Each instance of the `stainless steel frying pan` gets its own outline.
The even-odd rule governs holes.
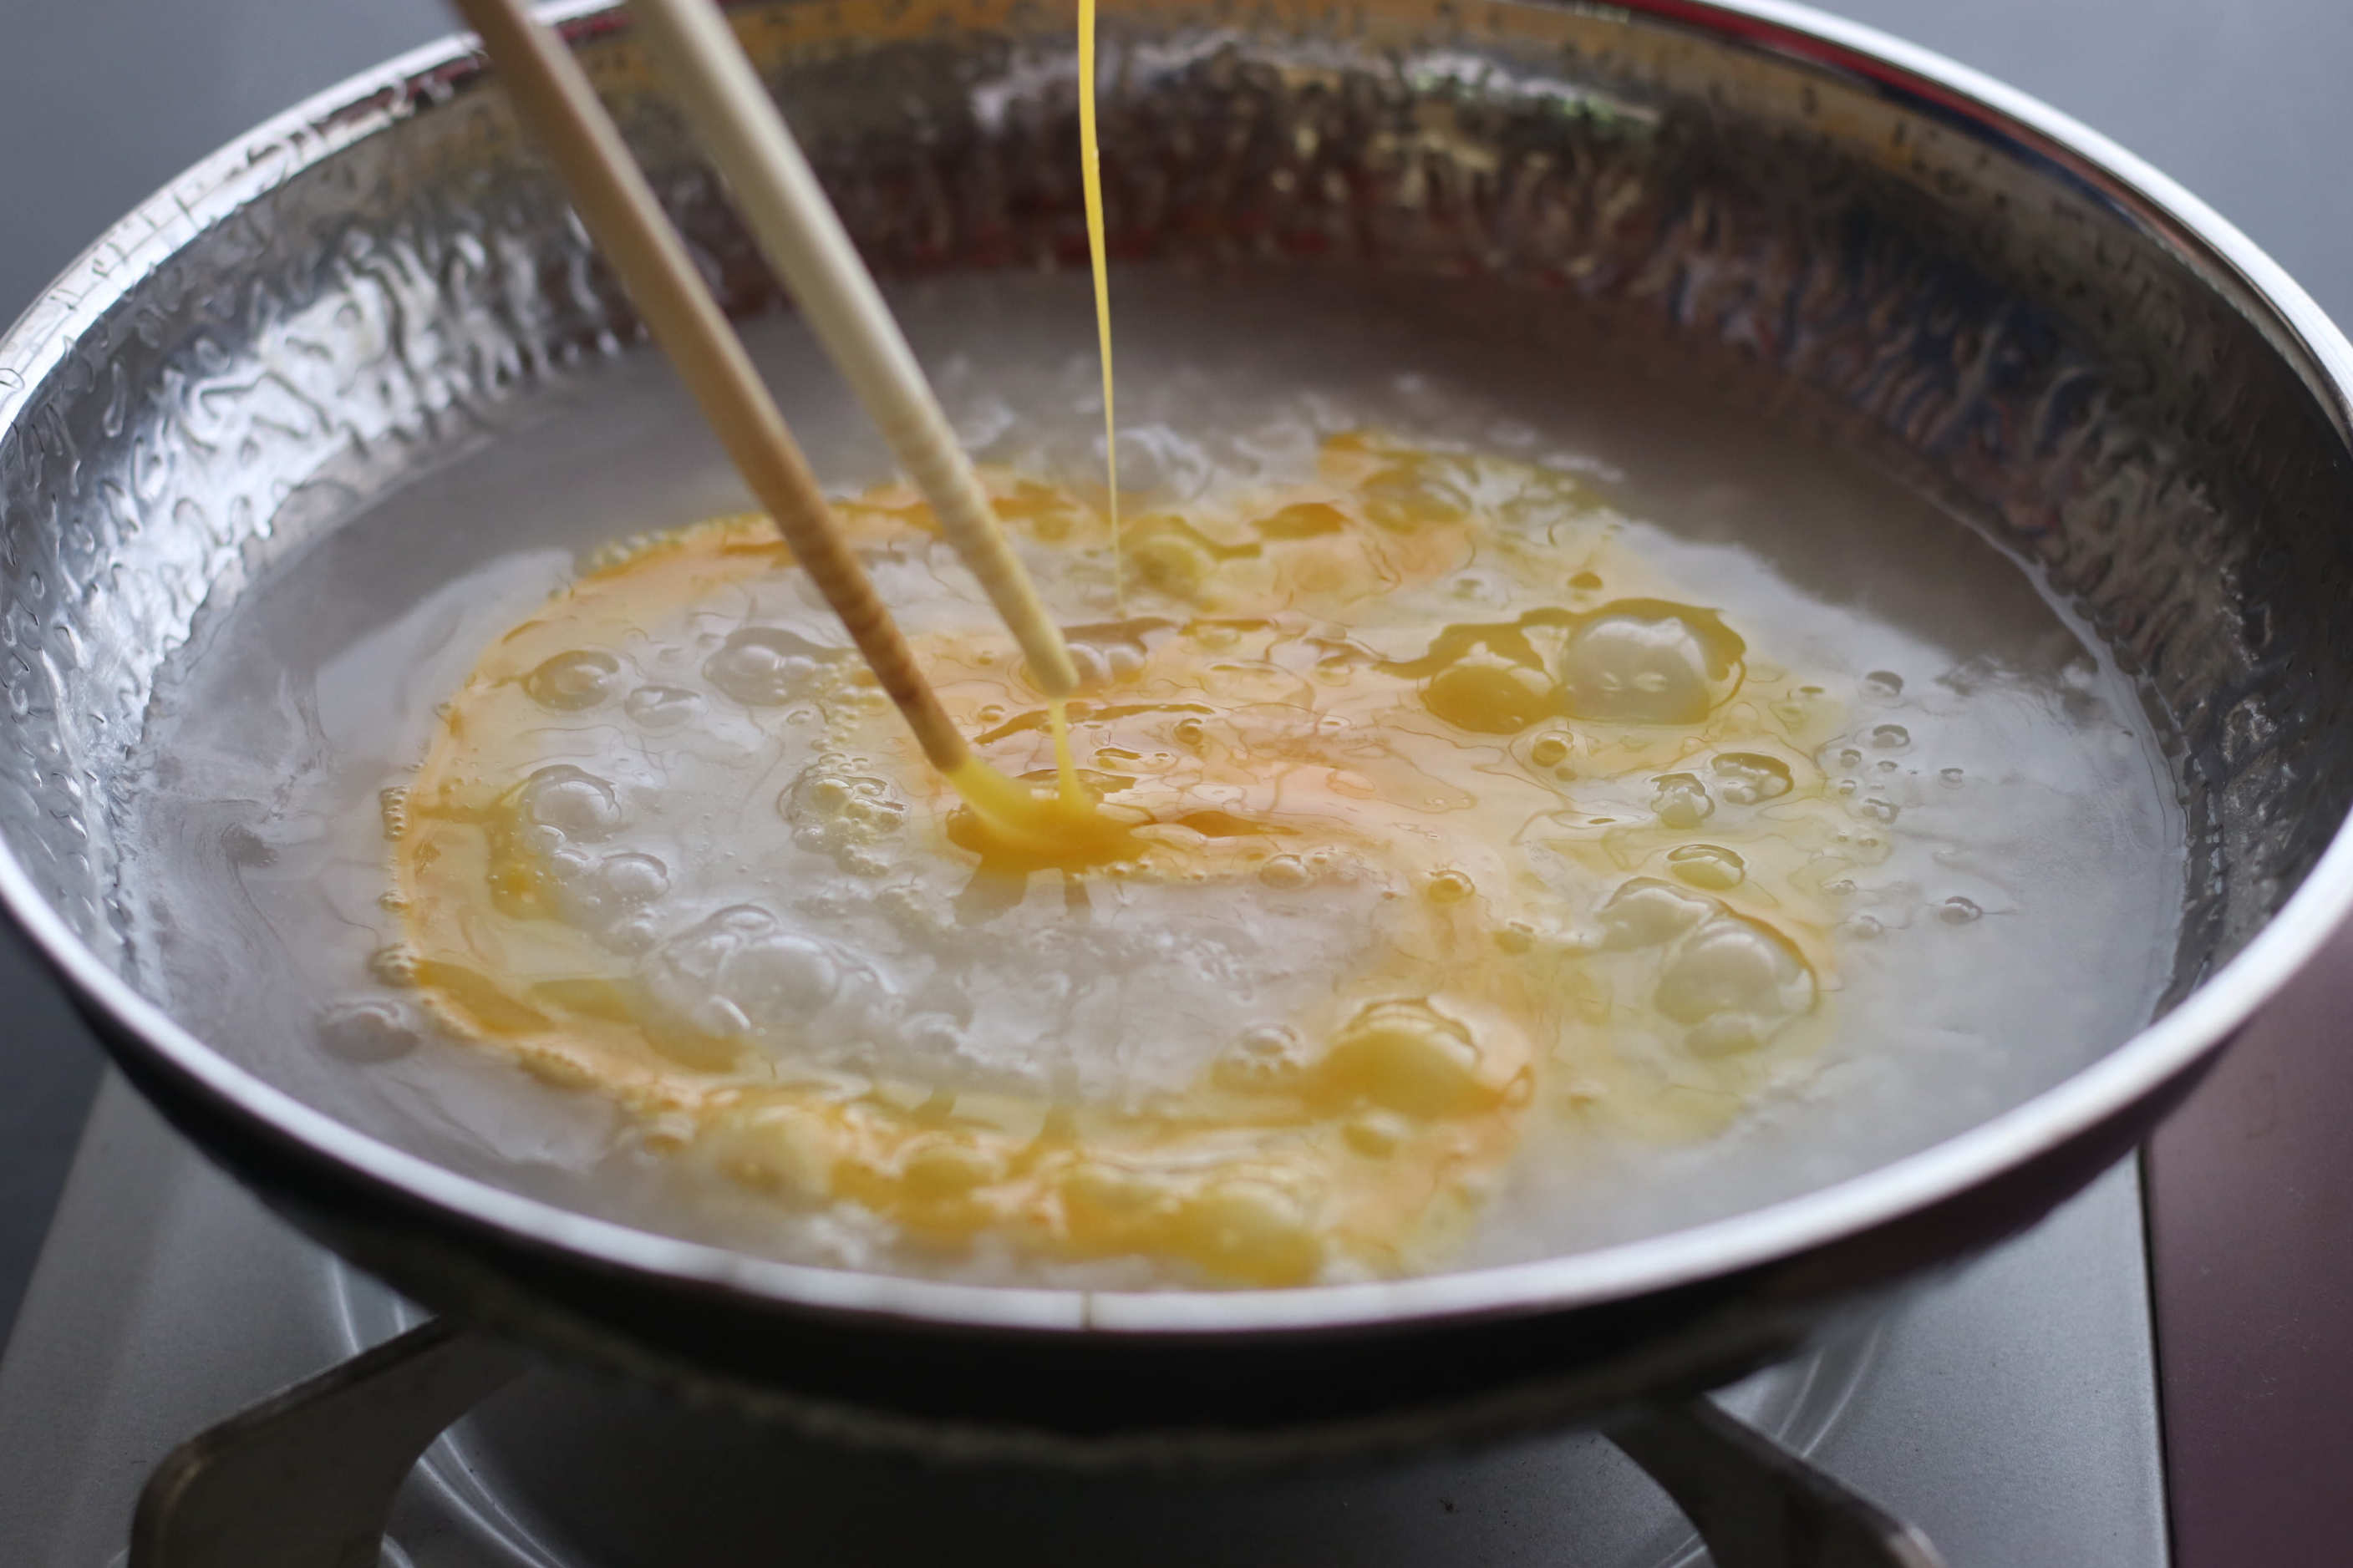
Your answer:
[[[1715,1384],[2036,1219],[2133,1147],[2342,916],[2353,893],[2348,803],[2353,351],[2298,287],[2205,205],[2092,132],[1994,83],[1874,34],[1776,4],[1211,5],[1135,0],[1115,16],[1122,247],[1130,255],[1379,268],[1441,309],[1464,290],[1517,290],[1534,334],[1569,318],[1710,353],[1774,405],[1981,518],[2085,614],[2166,715],[2194,848],[2171,990],[2150,1026],[2065,1081],[1934,1147],[1826,1189],[1678,1233],[1535,1263],[1389,1283],[1251,1293],[1145,1294],[987,1289],[789,1267],[589,1217],[437,1164],[328,1115],[151,1001],[121,933],[154,852],[117,844],[122,766],[167,657],[216,602],[575,363],[633,351],[634,324],[466,47],[429,47],[312,100],[197,165],[94,246],[0,344],[0,897],[137,1084],[185,1132],[302,1227],[424,1302],[565,1356],[859,1436],[1027,1451],[1072,1462],[1320,1454],[1583,1419]],[[883,273],[1067,265],[1078,255],[1069,15],[997,0],[789,3],[743,7],[741,30]],[[664,110],[619,15],[581,10],[569,30],[737,310],[774,304],[755,258]]]

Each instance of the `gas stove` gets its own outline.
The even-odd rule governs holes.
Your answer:
[[[1656,1485],[1602,1436],[1577,1433],[1347,1469],[1247,1479],[1082,1477],[980,1465],[949,1468],[828,1447],[572,1373],[533,1365],[508,1383],[503,1351],[490,1346],[433,1374],[500,1386],[425,1452],[394,1499],[382,1560],[386,1568],[604,1568],[774,1562],[782,1552],[819,1563],[1344,1563],[1682,1568],[1707,1561],[1692,1529]],[[2021,1240],[1905,1299],[1880,1324],[1720,1393],[1719,1408],[1924,1531],[1953,1568],[2050,1563],[2155,1568],[2168,1563],[2138,1172],[2125,1166]],[[179,1444],[271,1394],[417,1329],[421,1312],[302,1238],[214,1172],[117,1079],[103,1086],[0,1373],[0,1540],[24,1568],[103,1568],[126,1562],[133,1511],[147,1479]],[[364,1463],[371,1411],[322,1419],[301,1463],[329,1455],[339,1476]],[[238,1484],[237,1509],[296,1507],[280,1489]],[[141,1563],[142,1568],[213,1568],[217,1557]]]
[[[1953,1568],[2134,1568],[2168,1562],[2168,1504],[2177,1568],[2332,1562],[2344,1552],[2333,1505],[2353,1453],[2344,1110],[2353,1100],[2353,1057],[2336,1043],[2353,994],[2353,940],[2341,940],[2239,1045],[2139,1169],[2125,1168],[2014,1245],[1911,1296],[1874,1331],[1726,1393],[1725,1406],[1924,1531]],[[511,1383],[427,1452],[393,1504],[385,1564],[558,1565],[930,1560],[1658,1564],[1704,1561],[1666,1498],[1599,1436],[1572,1436],[1365,1471],[1232,1484],[1082,1481],[993,1470],[933,1470],[729,1426],[594,1381],[539,1370]],[[0,1373],[0,1563],[96,1568],[125,1560],[135,1500],[164,1458],[212,1424],[410,1329],[418,1313],[300,1238],[209,1169],[116,1080],[102,1089]],[[1831,0],[1836,8],[1993,71],[2105,130],[2218,203],[2342,316],[2353,257],[2353,206],[2279,148],[2336,145],[2352,117],[2353,12],[2316,0],[2147,0],[2121,29],[2109,0]],[[43,153],[11,168],[11,228],[0,251],[0,317],[13,312],[91,235],[199,150],[335,77],[449,27],[438,0],[336,7],[249,0],[158,8],[96,0],[25,11],[0,67],[0,122]],[[38,1145],[79,1113],[90,1053],[12,951],[0,953],[0,1008],[7,1018],[0,1255],[47,1218],[50,1173]],[[2161,1321],[2165,1462],[2161,1464],[2151,1301]],[[137,102],[137,116],[92,116],[93,104]]]

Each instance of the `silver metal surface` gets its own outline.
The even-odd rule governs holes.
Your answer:
[[[513,1350],[438,1320],[362,1352],[195,1436],[168,1455],[147,1482],[133,1518],[128,1568],[375,1568],[395,1495],[420,1455],[450,1424],[522,1372],[523,1363]]]
[[[445,1320],[430,1320],[267,1399],[187,1440],[165,1458],[143,1488],[132,1523],[128,1568],[368,1568],[379,1560],[395,1498],[423,1450],[454,1423],[520,1373],[524,1363],[513,1350]],[[1660,1484],[1694,1528],[1716,1568],[1944,1568],[1926,1539],[1705,1398],[1624,1418],[1609,1429],[1609,1440]]]
[[[1352,1471],[1245,1481],[1130,1480],[921,1464],[751,1432],[723,1411],[698,1415],[599,1380],[536,1371],[430,1450],[395,1506],[389,1563],[406,1568],[601,1568],[619,1563],[766,1562],[786,1536],[809,1561],[892,1565],[996,1560],[1266,1566],[1324,1561],[1397,1568],[1695,1568],[1690,1537],[1660,1494],[1598,1437],[1553,1437]],[[201,1160],[116,1079],[103,1092],[18,1333],[0,1364],[0,1537],[23,1568],[93,1568],[120,1559],[142,1482],[165,1454],[197,1430],[417,1321],[413,1311],[272,1218]],[[1772,1373],[1730,1395],[1730,1408],[1930,1533],[1956,1568],[2049,1563],[2165,1568],[2166,1549],[2137,1182],[2126,1166],[2033,1233],[1901,1308],[1860,1359]]]
[[[2330,843],[2345,813],[2348,654],[2336,629],[2348,561],[2345,395],[2353,353],[2298,288],[2203,205],[2078,125],[1923,52],[1798,9],[1647,0],[1630,8],[1255,12],[1250,25],[1176,3],[1134,10],[1113,102],[1124,246],[1212,262],[1263,249],[1375,264],[1426,280],[1433,311],[1467,290],[1525,289],[1533,333],[1553,310],[1727,353],[1733,374],[1993,525],[2085,612],[2168,710],[2198,850],[2172,1010],[2086,1072],[1970,1132],[1858,1180],[1725,1223],[1549,1262],[1376,1286],[1208,1296],[977,1289],[765,1263],[567,1213],[434,1166],[299,1102],[181,1026],[141,994],[120,938],[142,872],[113,859],[109,773],[196,610],[331,526],[504,404],[633,339],[633,324],[463,51],[428,49],[301,108],[199,166],[107,237],[0,343],[1,898],[73,987],[146,1091],[337,1243],[438,1298],[639,1370],[761,1344],[769,1318],[1133,1336],[1435,1324],[1655,1302],[1751,1268],[1782,1270],[1776,1291],[1729,1286],[1748,1315],[1709,1310],[1672,1353],[1628,1356],[1600,1381],[1482,1405],[1489,1425],[1553,1417],[1787,1343],[1837,1300],[2031,1220],[2143,1131],[2161,1099],[2311,952],[2353,894],[2353,850]],[[883,270],[1050,261],[1071,235],[1067,33],[1060,18],[942,9],[934,18],[786,4],[743,15],[853,231]],[[757,309],[768,290],[614,18],[594,14],[575,33],[732,301]],[[733,1337],[615,1303],[621,1285],[742,1321]]]
[[[1610,1439],[1656,1479],[1698,1528],[1715,1568],[1944,1568],[1942,1559],[1917,1528],[1898,1521],[1818,1469],[1805,1464],[1704,1399],[1684,1405],[1641,1413],[1611,1426]]]

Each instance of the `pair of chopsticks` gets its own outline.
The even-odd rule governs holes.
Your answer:
[[[520,113],[566,184],[572,203],[752,491],[845,626],[935,768],[952,773],[971,756],[965,738],[954,728],[837,521],[766,388],[569,48],[519,0],[452,0],[481,40]],[[1007,623],[1046,695],[1060,699],[1076,688],[1077,671],[910,349],[807,162],[712,0],[629,0],[638,27],[770,265],[780,274],[822,344],[933,508],[945,535]]]

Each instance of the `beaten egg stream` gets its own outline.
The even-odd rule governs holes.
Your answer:
[[[1839,1005],[1838,889],[1887,856],[1886,805],[1834,786],[1815,759],[1852,716],[1786,649],[1751,647],[1736,612],[1702,603],[1644,561],[1577,475],[1358,430],[1331,435],[1295,483],[1233,487],[1126,521],[1119,569],[1100,510],[1039,476],[991,470],[999,515],[1057,560],[1041,587],[1079,600],[1124,570],[1123,617],[1069,629],[1088,688],[1068,706],[1068,743],[1093,826],[1053,849],[1000,840],[934,773],[762,518],[735,516],[628,542],[491,647],[439,716],[422,767],[383,803],[400,940],[376,963],[461,1037],[564,1091],[608,1097],[681,1170],[794,1211],[851,1205],[911,1260],[989,1243],[1038,1260],[1137,1259],[1171,1283],[1282,1285],[1425,1270],[1450,1258],[1525,1144],[1598,1131],[1672,1144],[1708,1138],[1816,1054]],[[1054,790],[1053,718],[912,491],[886,486],[839,506],[951,714],[997,768]]]

